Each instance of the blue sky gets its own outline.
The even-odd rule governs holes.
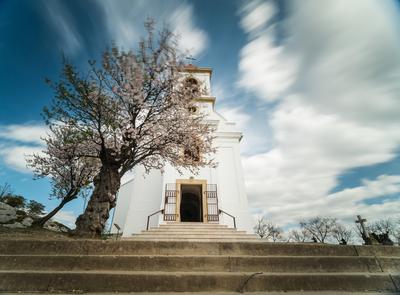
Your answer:
[[[1,0],[0,6],[0,183],[9,182],[17,193],[44,203],[49,211],[58,201],[48,199],[49,185],[46,180],[33,180],[30,171],[25,168],[24,155],[41,149],[40,136],[46,133],[40,113],[43,107],[51,102],[52,92],[43,81],[47,77],[56,80],[59,74],[62,53],[84,70],[87,59],[97,59],[104,48],[113,41],[125,48],[133,48],[143,32],[142,25],[146,17],[153,17],[161,24],[166,24],[181,37],[180,49],[184,51],[190,50],[199,66],[213,67],[212,90],[217,99],[216,109],[230,120],[235,121],[244,133],[242,152],[249,201],[253,212],[266,215],[281,225],[294,223],[302,218],[320,214],[333,216],[349,222],[359,213],[370,219],[398,215],[400,204],[400,135],[398,131],[400,126],[400,24],[398,1],[354,0],[322,1],[239,1],[223,0],[194,1],[62,0],[43,1]],[[60,220],[70,224],[83,207],[82,199],[67,206],[59,216]]]

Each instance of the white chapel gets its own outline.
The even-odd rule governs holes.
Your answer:
[[[240,155],[240,144],[243,134],[235,128],[235,123],[229,122],[214,110],[216,99],[211,92],[211,83],[212,69],[188,65],[183,72],[184,78],[197,82],[206,89],[205,94],[196,99],[198,110],[206,113],[209,121],[216,126],[214,144],[217,150],[214,158],[219,165],[215,168],[200,168],[199,174],[193,175],[188,171],[181,174],[168,164],[163,171],[155,170],[146,175],[144,169],[139,166],[135,168],[130,179],[122,184],[117,198],[117,202],[112,222],[112,233],[117,232],[117,226],[123,237],[129,237],[144,230],[149,226],[154,227],[170,222],[178,223],[191,222],[225,224],[230,227],[234,227],[232,215],[234,217],[237,229],[252,232],[253,222],[249,212],[244,180],[243,170]],[[148,216],[157,212],[152,217]]]

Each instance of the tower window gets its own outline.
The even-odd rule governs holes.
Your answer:
[[[187,79],[186,78],[185,87],[192,90],[193,95],[199,95],[200,91],[199,90],[199,84],[198,80],[192,77],[191,77]]]

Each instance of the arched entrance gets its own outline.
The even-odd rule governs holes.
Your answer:
[[[203,220],[202,195],[202,185],[186,185],[182,184],[181,187],[180,215],[181,222],[202,222]]]

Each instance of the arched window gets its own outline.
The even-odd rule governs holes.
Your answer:
[[[185,87],[191,89],[193,95],[199,95],[200,91],[199,90],[199,84],[198,80],[192,77],[190,77],[186,79],[185,83]]]

